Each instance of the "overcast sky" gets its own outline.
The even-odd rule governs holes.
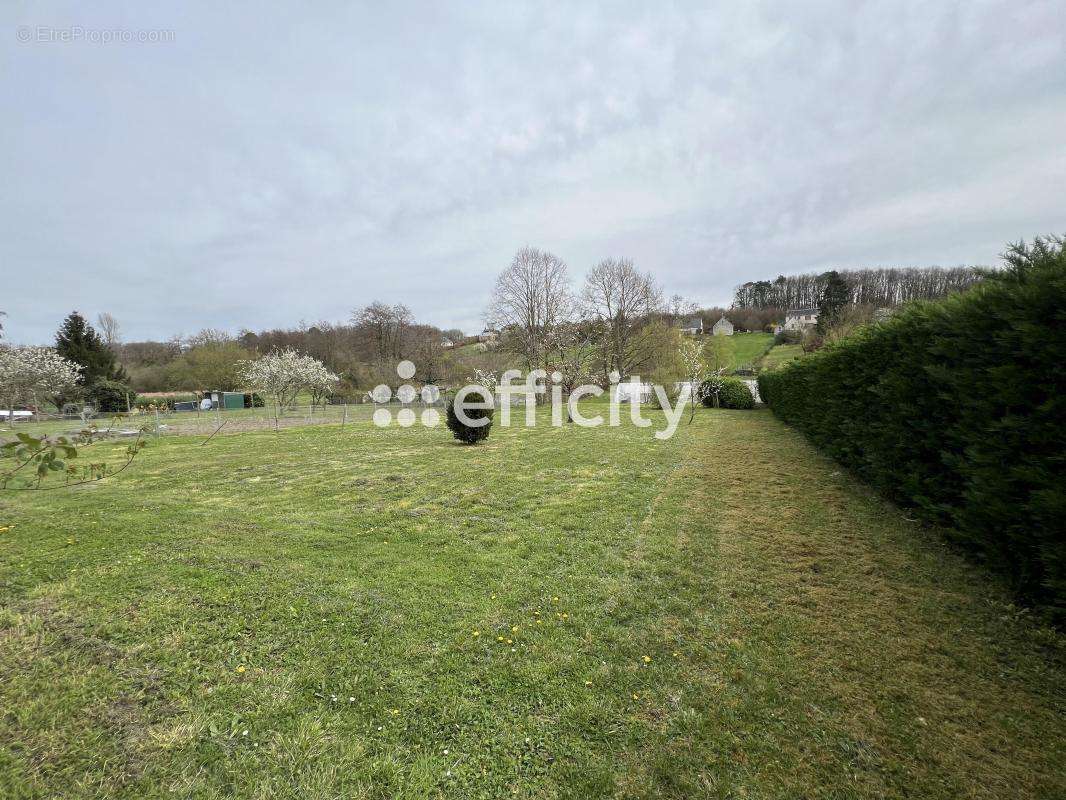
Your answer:
[[[1007,241],[1066,229],[1066,24],[1061,2],[770,3],[761,9],[741,3],[519,4],[269,3],[35,3],[6,0],[0,10],[0,296],[9,341],[48,343],[65,313],[110,311],[121,321],[125,340],[163,338],[208,327],[237,331],[349,317],[350,310],[376,299],[408,304],[421,321],[476,330],[494,277],[522,244],[550,249],[566,261],[576,282],[601,257],[626,255],[657,276],[666,290],[705,304],[727,304],[736,283],[781,274],[848,266],[993,264]],[[155,42],[89,41],[116,30],[171,40]]]

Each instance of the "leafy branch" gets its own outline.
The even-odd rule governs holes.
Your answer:
[[[136,439],[124,449],[124,461],[115,469],[102,460],[72,463],[84,449],[107,438],[110,428],[102,433],[94,426],[70,436],[34,436],[24,432],[18,432],[15,439],[0,446],[0,456],[14,459],[16,466],[0,473],[0,490],[41,491],[63,488],[94,482],[119,474],[129,466],[147,443],[144,437],[148,430],[147,426],[141,428]],[[62,473],[65,482],[58,485],[43,485],[46,477]]]

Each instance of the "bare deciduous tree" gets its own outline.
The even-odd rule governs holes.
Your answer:
[[[406,330],[412,324],[413,318],[411,310],[403,304],[390,306],[378,300],[365,307],[353,312],[352,321],[367,332],[375,342],[378,359],[382,361],[399,359],[402,353]]]
[[[111,314],[107,312],[100,312],[97,317],[98,327],[104,342],[107,347],[114,350],[120,342],[120,325],[116,318]]]
[[[187,348],[226,344],[234,341],[233,337],[226,331],[219,329],[204,328],[197,333],[188,337],[184,343]]]
[[[686,300],[681,294],[673,294],[669,300],[668,311],[669,315],[675,319],[675,321],[683,317],[698,313],[698,305],[691,301]]]
[[[629,259],[605,259],[589,271],[581,295],[584,312],[596,323],[600,333],[599,343],[604,376],[615,370],[626,377],[646,358],[650,344],[649,339],[641,334],[649,316],[662,308],[661,292],[650,273],[640,273]]]
[[[555,327],[569,318],[574,306],[566,264],[552,253],[525,246],[516,253],[509,267],[498,276],[487,315],[487,322],[504,330],[510,335],[505,337],[525,360],[527,368],[547,368],[547,341]]]

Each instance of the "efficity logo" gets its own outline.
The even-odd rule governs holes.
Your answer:
[[[428,384],[417,390],[411,385],[406,383],[399,386],[395,395],[397,401],[405,406],[411,404],[417,399],[428,405],[437,403],[441,395],[438,386]],[[402,427],[410,427],[418,418],[425,427],[436,427],[441,421],[440,413],[434,408],[425,408],[417,417],[413,409],[405,407],[399,410],[396,415],[396,423]],[[393,391],[388,385],[380,384],[371,391],[371,397],[376,404],[388,404],[393,398]],[[393,413],[387,408],[377,408],[373,415],[373,423],[380,427],[388,427],[393,422]],[[404,360],[397,365],[396,371],[401,380],[408,381],[415,375],[416,367],[412,361]]]
[[[622,405],[627,405],[630,423],[642,429],[653,426],[654,420],[642,415],[641,399],[654,393],[665,418],[666,426],[653,432],[656,439],[667,440],[675,434],[686,407],[693,399],[693,386],[680,383],[676,399],[672,404],[670,394],[660,385],[647,386],[636,376],[622,383],[618,372],[611,372],[606,418],[602,413],[586,416],[578,405],[582,399],[601,397],[607,390],[597,384],[586,384],[574,387],[564,399],[563,375],[535,368],[525,375],[518,369],[505,370],[499,378],[477,371],[477,380],[457,390],[451,402],[460,421],[471,427],[482,427],[491,421],[483,416],[471,417],[468,412],[476,410],[499,411],[497,424],[509,428],[516,415],[524,427],[535,427],[538,423],[537,406],[545,404],[540,399],[547,396],[550,409],[550,425],[561,428],[569,422],[581,427],[621,426]],[[373,413],[373,423],[379,427],[388,427],[394,422],[394,414],[387,405],[395,402],[403,406],[395,413],[395,422],[401,427],[409,427],[419,422],[426,427],[436,427],[443,419],[436,407],[443,394],[437,385],[427,384],[418,389],[406,382],[394,391],[387,384],[379,384],[369,393],[373,402],[380,406]],[[416,373],[416,365],[407,359],[397,364],[396,373],[402,381],[410,381]],[[419,401],[426,407],[417,414],[410,406]],[[523,409],[519,414],[511,414],[515,407]]]

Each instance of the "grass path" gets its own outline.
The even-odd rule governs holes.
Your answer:
[[[702,490],[689,498],[693,508],[705,511],[692,522],[693,537],[707,541],[703,564],[682,583],[694,588],[689,601],[680,603],[679,619],[699,618],[701,668],[697,670],[709,700],[691,737],[664,736],[663,765],[696,753],[717,752],[729,769],[707,771],[685,789],[720,795],[798,796],[812,794],[846,797],[1054,797],[1064,793],[1063,680],[1046,639],[1020,626],[984,577],[884,503],[860,489],[797,436],[762,417],[734,413],[735,418],[715,417],[712,435],[720,450],[698,450],[692,467]],[[699,599],[710,582],[718,589],[713,602]],[[696,558],[674,561],[683,577]]]
[[[759,364],[762,369],[775,369],[805,355],[801,344],[782,344],[773,346],[759,361]]]
[[[989,579],[852,481],[766,412],[706,411],[665,445],[634,428],[497,430],[484,447],[457,448],[443,431],[378,429],[368,424],[219,437],[204,449],[193,438],[162,439],[127,474],[86,490],[0,499],[0,564],[0,797],[798,797],[1054,797],[1065,793],[1062,653],[1057,638],[1020,622]]]
[[[752,333],[738,333],[730,337],[728,343],[732,351],[732,363],[733,367],[752,364],[760,358],[772,344],[773,338],[772,334],[760,332]]]

